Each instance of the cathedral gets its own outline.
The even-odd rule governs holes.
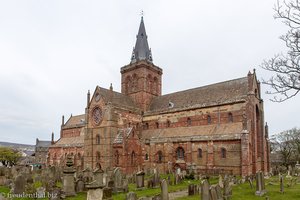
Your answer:
[[[270,146],[268,136],[268,126],[264,124],[264,112],[263,101],[261,97],[260,84],[256,77],[255,71],[249,73],[244,77],[168,94],[162,94],[162,81],[163,69],[154,64],[151,50],[148,44],[144,21],[142,16],[136,41],[129,64],[121,67],[121,92],[114,91],[112,86],[107,89],[97,86],[92,94],[88,91],[84,115],[72,116],[67,120],[62,117],[60,138],[49,147],[47,165],[63,165],[69,155],[73,157],[75,166],[79,169],[95,168],[112,169],[117,166],[125,173],[134,173],[141,169],[146,170],[156,167],[160,172],[165,173],[179,169],[184,170],[193,170],[197,173],[205,174],[232,174],[245,176],[261,171],[267,173],[270,169]]]

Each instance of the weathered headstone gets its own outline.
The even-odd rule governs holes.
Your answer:
[[[112,200],[112,188],[106,187],[104,187],[103,190],[103,200]]]
[[[95,183],[101,186],[104,186],[103,180],[103,176],[104,172],[102,169],[96,169],[93,173],[94,177],[94,181],[97,182]]]
[[[256,190],[255,194],[258,196],[263,196],[266,192],[265,190],[264,177],[262,172],[257,172],[256,175]]]
[[[188,195],[190,196],[195,195],[195,188],[194,184],[189,184],[188,187]]]
[[[6,176],[2,175],[4,176],[0,176],[0,186],[4,186],[5,184],[7,179]]]
[[[223,180],[222,175],[219,175],[219,182],[218,183],[221,188],[224,188]]]
[[[117,167],[116,169],[115,167],[113,174],[114,178],[114,182],[115,188],[122,188],[122,175],[120,170],[121,169]]]
[[[230,183],[229,178],[225,179],[224,180],[224,194],[223,196],[225,200],[227,200],[231,198],[232,194],[232,187]]]
[[[164,178],[161,182],[161,199],[164,200],[168,200],[169,199],[168,192],[168,185],[166,180]]]
[[[142,171],[141,171],[137,173],[136,176],[136,186],[137,188],[141,188],[144,187],[144,177],[145,173]]]
[[[130,193],[127,193],[126,198],[126,200],[137,200],[138,199],[136,193],[132,192],[128,192]]]
[[[283,180],[283,176],[280,176],[280,192],[283,193],[284,193],[284,187]]]
[[[223,200],[222,188],[218,185],[217,184],[215,188],[216,190],[217,196],[217,200]]]
[[[76,183],[76,187],[75,188],[76,192],[83,192],[85,188],[84,183],[82,180],[78,180]]]
[[[210,196],[211,200],[218,200],[217,195],[217,193],[215,185],[211,185],[213,186],[210,186]]]
[[[46,198],[47,197],[46,194],[46,189],[44,187],[40,187],[36,189],[37,198]]]
[[[100,188],[89,188],[87,194],[87,200],[102,200],[103,198],[103,190]]]
[[[75,191],[74,174],[76,170],[73,167],[73,162],[71,157],[68,157],[66,165],[66,167],[63,172],[64,173],[63,182],[63,191],[66,197],[67,196],[74,196],[76,195]]]
[[[209,183],[207,179],[204,179],[201,183],[201,200],[210,200],[210,193],[209,191],[210,187]]]
[[[21,174],[17,176],[14,182],[14,188],[13,193],[16,194],[23,194],[21,193],[25,192],[26,179],[25,178],[22,174]]]

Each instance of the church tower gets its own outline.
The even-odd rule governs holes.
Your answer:
[[[132,53],[131,59],[131,63],[121,68],[121,92],[131,97],[143,111],[146,111],[153,97],[161,95],[162,81],[162,69],[159,67],[153,64],[153,60],[151,50],[149,47],[143,18],[142,16],[139,28],[135,46]]]

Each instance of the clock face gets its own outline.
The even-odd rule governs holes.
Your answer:
[[[92,116],[94,124],[99,125],[102,119],[102,112],[100,108],[98,107],[94,108],[94,109],[92,113]]]

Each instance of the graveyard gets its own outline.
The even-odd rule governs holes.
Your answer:
[[[141,171],[130,175],[122,173],[120,169],[116,168],[109,170],[96,169],[96,170],[85,169],[81,171],[74,169],[71,161],[69,161],[64,168],[54,167],[33,170],[24,166],[14,166],[10,168],[4,167],[0,167],[0,199],[49,199],[54,200],[58,199],[75,200],[83,199],[94,200],[110,199],[117,200],[175,200],[173,199],[182,200],[188,199],[193,200],[210,200],[269,199],[273,200],[294,199],[300,199],[299,173],[297,169],[291,167],[286,171],[276,173],[272,176],[259,172],[254,176],[241,177],[227,174],[219,175],[208,175],[185,171],[167,174],[160,172],[156,169],[145,172]]]

